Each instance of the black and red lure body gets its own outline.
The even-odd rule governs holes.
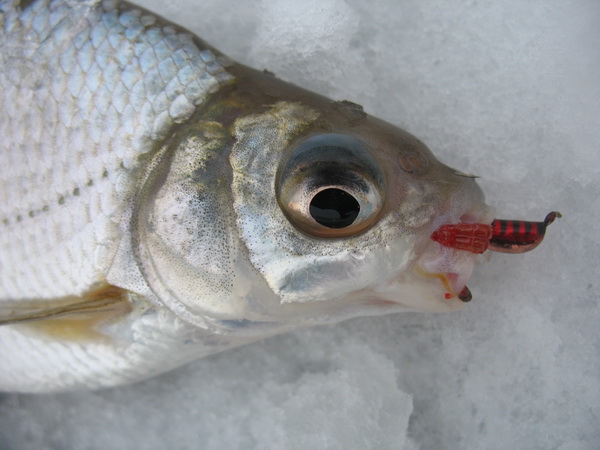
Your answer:
[[[546,228],[557,218],[561,217],[560,212],[549,212],[543,222],[535,222],[495,219],[491,224],[465,223],[443,225],[431,234],[432,239],[444,246],[480,254],[488,250],[507,253],[522,253],[532,250],[540,244],[545,236]],[[472,298],[470,290],[465,286],[457,297],[464,302],[469,302]],[[453,294],[446,294],[447,298],[451,298]]]
[[[547,226],[551,224],[557,218],[561,217],[560,212],[550,212],[546,217],[543,222],[532,222],[495,219],[492,223],[492,235],[489,246],[490,250],[508,253],[523,253],[531,250],[538,246],[544,238]]]

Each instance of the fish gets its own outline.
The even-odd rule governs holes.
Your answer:
[[[52,392],[106,388],[140,381],[208,355],[299,328],[337,322],[354,317],[410,311],[443,312],[461,310],[473,295],[466,286],[481,253],[488,251],[522,252],[537,246],[558,212],[550,213],[542,223],[496,219],[474,177],[441,163],[420,139],[369,114],[354,102],[331,100],[234,61],[188,31],[130,3],[113,0],[0,0],[0,391]]]

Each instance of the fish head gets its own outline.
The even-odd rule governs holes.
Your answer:
[[[290,326],[337,321],[360,315],[375,315],[404,310],[445,311],[461,309],[465,304],[458,296],[472,272],[476,254],[443,246],[431,239],[431,233],[444,223],[491,223],[493,215],[474,179],[439,162],[425,145],[409,133],[364,113],[361,107],[350,102],[335,102],[288,85],[273,89],[274,80],[261,94],[233,91],[234,99],[220,99],[195,123],[156,166],[144,194],[137,227],[140,267],[153,291],[168,306],[196,323],[210,318],[224,324],[272,323]]]

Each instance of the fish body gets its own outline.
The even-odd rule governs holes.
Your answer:
[[[429,236],[443,224],[491,223],[493,215],[474,179],[440,163],[419,139],[367,114],[356,104],[328,99],[236,63],[190,33],[130,4],[111,1],[35,0],[31,2],[0,1],[0,320],[0,390],[36,392],[99,388],[133,382],[168,370],[190,360],[300,327],[335,322],[351,317],[409,310],[450,311],[464,307],[459,295],[472,271],[476,254],[435,243]]]

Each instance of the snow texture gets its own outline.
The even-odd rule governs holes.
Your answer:
[[[541,220],[549,210],[558,210],[565,216],[550,227],[545,243],[533,252],[523,255],[494,254],[490,261],[477,267],[469,286],[475,299],[463,312],[437,315],[411,314],[356,319],[334,326],[304,330],[200,360],[174,372],[131,386],[96,392],[38,396],[0,395],[0,448],[119,448],[278,449],[282,448],[531,449],[583,450],[600,448],[600,305],[599,284],[600,238],[597,232],[600,214],[600,3],[594,0],[477,2],[472,0],[335,0],[309,1],[147,0],[142,5],[187,27],[242,63],[274,71],[280,77],[340,100],[347,99],[363,104],[367,111],[407,129],[427,143],[441,160],[467,173],[475,173],[500,218]]]

